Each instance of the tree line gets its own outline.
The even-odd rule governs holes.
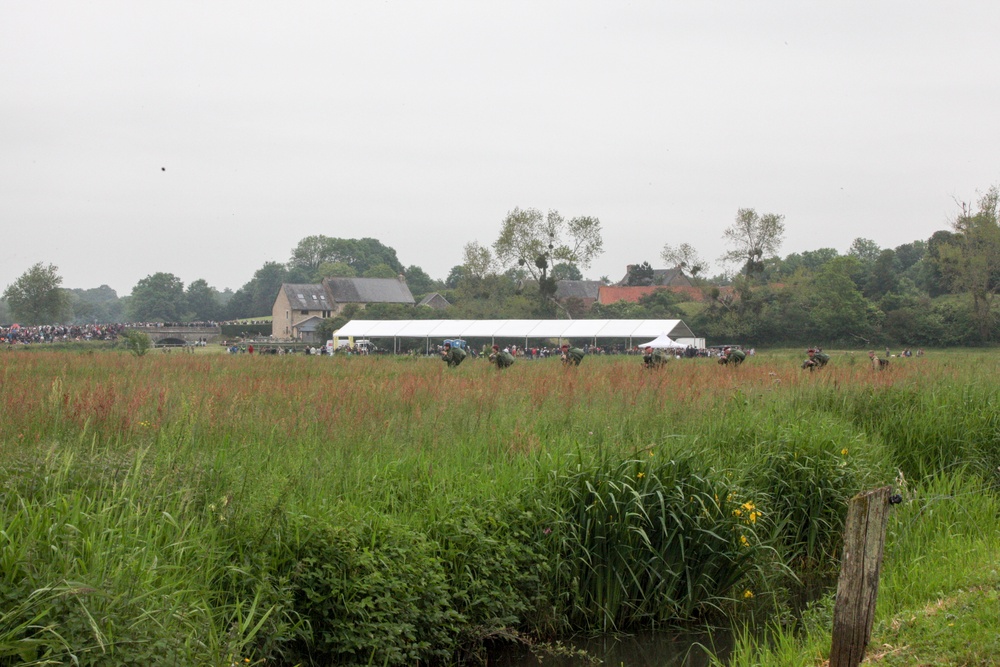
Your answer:
[[[267,262],[238,291],[218,290],[200,278],[185,286],[173,273],[156,273],[140,280],[129,295],[120,297],[106,285],[91,290],[63,289],[57,267],[38,263],[5,289],[0,306],[0,322],[18,320],[24,323],[144,321],[216,321],[268,316],[281,283],[317,283],[328,277],[404,277],[415,298],[439,291],[452,305],[447,311],[378,304],[364,309],[367,318],[679,318],[709,341],[742,342],[760,346],[786,344],[947,346],[985,344],[1000,340],[1000,324],[995,297],[1000,284],[1000,224],[998,220],[998,189],[994,185],[973,203],[960,203],[950,228],[893,248],[881,248],[870,239],[856,238],[845,255],[829,247],[778,256],[786,227],[783,215],[741,208],[723,235],[725,252],[718,260],[728,269],[707,277],[708,264],[690,244],[664,245],[658,258],[669,268],[678,268],[692,281],[696,291],[656,291],[634,303],[596,304],[588,308],[578,299],[556,299],[559,280],[583,280],[583,272],[603,250],[601,222],[593,216],[566,218],[558,212],[515,208],[503,219],[496,240],[488,247],[472,241],[464,246],[462,258],[444,280],[432,279],[419,265],[403,266],[394,250],[373,238],[350,239],[313,235],[300,240],[285,263]],[[648,257],[637,257],[628,284],[655,285],[656,277]],[[326,322],[328,332],[359,314],[359,306],[350,306],[338,317]]]

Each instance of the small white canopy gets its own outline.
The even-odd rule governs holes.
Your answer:
[[[666,334],[662,334],[653,340],[648,342],[639,344],[640,349],[648,347],[666,349],[685,348],[686,346],[673,340]]]

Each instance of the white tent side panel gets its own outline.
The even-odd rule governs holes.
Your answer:
[[[487,338],[584,339],[630,338],[651,339],[664,334],[681,341],[704,341],[695,337],[689,327],[681,320],[627,320],[351,320],[335,333],[337,337],[369,338],[394,337],[443,339],[448,338]]]

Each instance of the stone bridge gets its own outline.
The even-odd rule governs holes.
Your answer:
[[[221,327],[195,326],[149,326],[145,327],[130,327],[130,329],[148,334],[154,346],[161,347],[190,345],[204,341],[209,344],[218,342],[221,335]]]

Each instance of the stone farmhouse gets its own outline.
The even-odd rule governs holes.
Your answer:
[[[393,303],[414,305],[415,300],[402,276],[398,278],[325,278],[321,284],[282,284],[272,307],[272,340],[297,340],[314,341],[318,324],[324,319],[337,315],[349,304],[357,304],[363,307],[372,303]]]

